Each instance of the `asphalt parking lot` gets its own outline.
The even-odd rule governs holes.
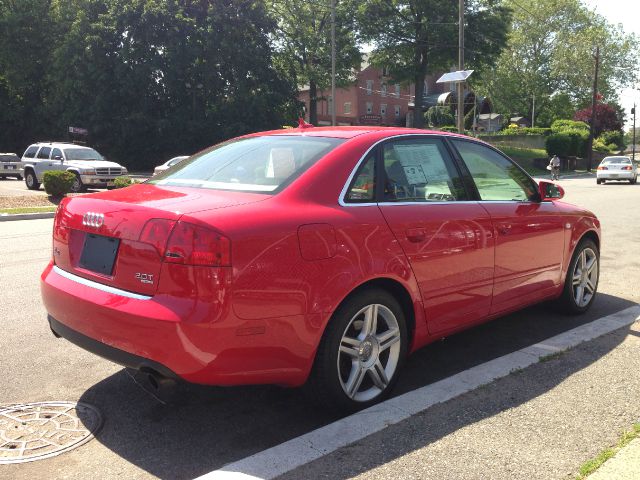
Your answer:
[[[163,405],[143,391],[124,370],[51,335],[40,300],[38,278],[50,255],[51,219],[1,223],[0,283],[4,288],[0,306],[0,404],[59,400],[82,401],[96,406],[105,418],[104,426],[95,439],[78,449],[54,458],[17,465],[0,465],[0,479],[55,478],[137,478],[189,479],[278,444],[331,422],[339,417],[310,406],[301,392],[272,386],[233,388],[181,387],[172,405]],[[428,346],[411,357],[394,393],[401,394],[434,382],[640,302],[640,260],[634,246],[640,233],[640,185],[616,184],[596,185],[595,178],[560,180],[566,191],[566,200],[589,208],[599,216],[603,227],[602,263],[598,298],[588,314],[578,317],[561,316],[543,305],[530,308]],[[521,402],[525,404],[544,392],[540,391],[523,395]],[[622,341],[613,339],[598,355],[604,355]],[[457,418],[458,426],[472,427],[474,419]],[[576,373],[587,366],[577,363],[569,373]],[[442,418],[456,416],[454,403],[448,412]],[[16,181],[0,181],[3,195],[6,186]],[[445,438],[454,431],[445,428],[441,437]],[[487,471],[475,478],[493,478]],[[493,414],[500,415],[502,406],[494,409]],[[393,478],[392,470],[386,478]]]

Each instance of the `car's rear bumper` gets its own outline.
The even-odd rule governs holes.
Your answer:
[[[627,180],[635,178],[637,174],[635,171],[623,171],[609,172],[597,171],[597,179],[612,180]]]
[[[146,366],[168,377],[178,377],[189,382],[214,385],[266,384],[271,383],[295,386],[304,383],[312,364],[316,344],[308,338],[300,338],[299,333],[307,319],[303,316],[294,316],[264,320],[243,320],[236,317],[228,306],[222,307],[223,311],[213,312],[213,308],[221,309],[220,305],[208,304],[205,299],[176,297],[158,294],[151,296],[121,293],[109,287],[96,288],[87,280],[76,281],[70,273],[59,274],[51,263],[42,274],[41,287],[42,297],[54,332],[87,350],[122,365],[138,369]]]

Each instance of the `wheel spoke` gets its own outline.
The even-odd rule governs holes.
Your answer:
[[[596,269],[597,267],[597,258],[594,256],[591,261],[587,265],[587,273],[588,275],[592,275]]]
[[[346,336],[341,339],[340,347],[339,348],[340,352],[344,353],[349,356],[353,358],[358,358],[358,347],[361,341]]]
[[[375,386],[382,390],[386,388],[389,382],[385,371],[379,359],[378,359],[374,365],[368,370],[372,380]]]
[[[586,288],[587,292],[593,294],[595,291],[595,286],[593,282],[589,279],[587,279],[586,284],[583,286]]]
[[[572,285],[575,286],[579,285],[581,282],[581,278],[582,278],[581,274],[574,274],[574,275],[572,278]]]
[[[365,313],[364,324],[363,324],[360,336],[363,340],[367,336],[375,333],[377,328],[378,306],[377,304],[371,304],[367,309]]]
[[[582,273],[584,271],[586,262],[586,253],[584,249],[580,254],[580,262],[579,260],[580,266],[580,272]]]
[[[576,304],[579,306],[583,306],[582,305],[584,294],[584,287],[581,285],[576,288],[575,297]]]
[[[346,389],[347,393],[350,398],[354,398],[358,391],[366,374],[367,370],[358,363],[353,367],[346,385]]]
[[[398,329],[390,329],[376,336],[379,343],[379,348],[381,352],[389,348],[394,344],[400,341],[400,333]]]

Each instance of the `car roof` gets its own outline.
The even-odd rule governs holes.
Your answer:
[[[383,133],[389,136],[394,136],[406,134],[434,134],[452,136],[461,136],[455,133],[412,128],[398,127],[339,126],[323,127],[315,127],[312,126],[304,128],[288,128],[268,131],[247,135],[247,137],[256,136],[274,136],[278,135],[299,136],[326,137],[349,139],[366,134],[379,133]]]
[[[631,159],[630,157],[624,156],[606,156],[602,161],[617,159],[625,159],[630,161]]]
[[[75,144],[67,142],[37,142],[37,143],[30,145],[30,147],[37,146],[37,147],[44,146],[49,146],[53,148],[68,148],[70,147],[84,149],[92,149],[91,147]]]

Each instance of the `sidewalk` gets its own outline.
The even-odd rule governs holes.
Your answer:
[[[618,451],[616,455],[605,463],[591,475],[587,477],[590,480],[637,480],[640,476],[640,438],[636,438],[625,447]]]
[[[597,457],[603,450],[617,444],[621,435],[640,420],[640,321],[585,343],[560,355],[556,355],[477,389],[430,408],[412,417],[283,475],[280,479],[318,478],[375,480],[482,479],[500,480],[527,479],[575,479],[584,463]],[[637,440],[603,465],[600,479],[640,479],[640,470],[637,466],[640,446]],[[609,468],[631,475],[617,477]]]

